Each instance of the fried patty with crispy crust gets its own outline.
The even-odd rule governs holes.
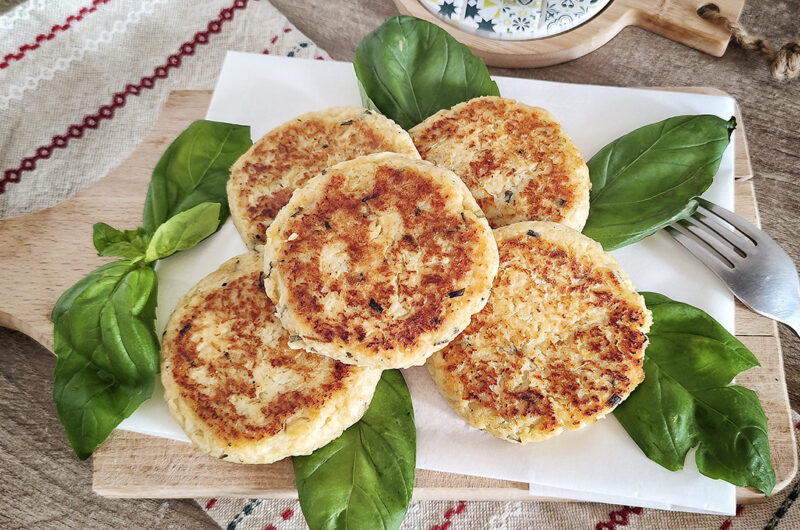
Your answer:
[[[589,213],[589,192],[591,184],[587,167],[579,151],[551,114],[545,110],[528,106],[510,99],[495,97],[480,97],[456,105],[448,110],[441,110],[409,131],[422,158],[452,170],[464,180],[494,228],[521,221],[538,220],[558,222],[579,230],[583,228]]]
[[[274,316],[274,307],[263,290],[263,257],[252,252],[232,259],[201,281],[183,297],[169,320],[163,340],[161,374],[165,399],[173,416],[196,446],[214,456],[241,463],[270,463],[288,456],[308,454],[337,437],[364,414],[380,377],[380,370],[350,366],[325,357],[291,349],[287,345],[289,336]]]
[[[603,250],[598,243],[563,225],[547,222],[525,222],[494,230],[499,249],[500,265],[492,293],[484,310],[474,316],[470,325],[456,340],[428,360],[428,366],[437,386],[454,410],[472,425],[503,439],[524,443],[543,440],[561,432],[563,428],[575,429],[598,420],[615,408],[644,379],[643,358],[652,317],[642,298],[614,258]]]
[[[385,116],[360,107],[345,106],[304,114],[293,119],[268,132],[232,165],[227,191],[232,218],[237,229],[249,248],[264,244],[266,230],[295,190],[326,167],[367,154],[390,151],[418,158],[418,154],[407,132]]]
[[[485,305],[497,268],[497,249],[490,227],[465,185],[450,171],[427,162],[391,153],[364,156],[332,167],[299,188],[268,230],[265,253],[265,288],[277,307],[279,319],[291,334],[290,347],[307,349],[347,363],[386,369],[423,364],[426,358],[456,337],[469,323],[471,316]]]

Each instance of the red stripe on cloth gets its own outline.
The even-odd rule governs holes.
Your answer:
[[[732,524],[733,518],[740,516],[744,509],[744,505],[737,505],[736,512],[734,516],[725,520],[720,526],[720,530],[728,530]]]
[[[281,36],[282,35],[273,35],[269,41],[271,45],[275,45],[278,41]],[[270,54],[270,52],[269,48],[265,48],[262,53],[266,55]],[[287,30],[291,32],[291,28],[284,28],[284,33],[287,33]]]
[[[455,515],[461,514],[464,510],[466,506],[466,502],[462,501],[454,508],[448,508],[445,512],[443,516],[445,520],[440,524],[432,526],[430,530],[448,530],[452,524],[452,517]]]
[[[86,129],[96,129],[101,121],[113,118],[115,110],[124,107],[127,101],[127,97],[138,95],[144,90],[153,88],[158,80],[168,77],[170,70],[181,66],[182,59],[195,53],[196,46],[208,44],[210,35],[220,33],[224,22],[232,20],[235,11],[246,8],[249,0],[235,0],[231,6],[222,9],[217,17],[208,22],[206,29],[196,32],[191,41],[187,41],[180,46],[178,52],[168,57],[165,63],[155,68],[152,75],[144,77],[136,84],[127,84],[124,89],[114,94],[110,102],[100,107],[96,113],[85,116],[80,123],[70,125],[64,134],[54,136],[49,144],[38,147],[35,154],[22,159],[17,167],[5,170],[3,175],[0,179],[0,194],[4,193],[6,184],[19,182],[23,173],[35,169],[36,163],[40,160],[49,158],[55,149],[62,149],[66,148],[70,140],[82,137]]]
[[[0,70],[7,68],[11,60],[19,61],[25,56],[26,52],[38,49],[43,41],[48,41],[54,38],[58,32],[68,31],[73,23],[81,21],[85,15],[95,12],[98,6],[109,2],[111,0],[93,0],[92,5],[88,7],[81,8],[77,14],[68,16],[64,23],[60,25],[53,25],[48,33],[38,35],[33,43],[25,44],[19,47],[16,53],[10,53],[5,55],[0,63]]]
[[[598,522],[595,527],[596,530],[613,530],[618,526],[627,526],[629,523],[629,515],[634,514],[639,515],[642,511],[642,509],[638,507],[630,507],[626,506],[621,510],[609,512],[608,516],[609,520]]]
[[[280,515],[281,519],[284,521],[291,519],[294,515],[293,509],[287,509],[283,511]],[[276,524],[269,524],[261,530],[277,530]]]
[[[205,510],[210,510],[216,504],[217,500],[216,498],[212,498],[207,502],[205,506]]]

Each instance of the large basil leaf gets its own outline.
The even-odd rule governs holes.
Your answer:
[[[95,270],[66,291],[56,303],[51,316],[54,326],[54,348],[57,358],[55,370],[53,395],[58,415],[74,450],[81,459],[87,458],[118,424],[153,394],[154,379],[159,367],[159,344],[153,326],[157,296],[157,279],[153,268],[126,260],[109,263]]]
[[[93,242],[99,256],[109,257],[114,256],[133,260],[143,257],[149,241],[149,237],[146,231],[141,227],[135,230],[129,230],[121,231],[116,229],[105,223],[96,223],[93,227]]]
[[[167,257],[178,251],[190,248],[215,232],[219,223],[220,203],[205,202],[190,209],[177,214],[164,223],[160,225],[153,235],[146,250],[145,261],[150,262]]]
[[[229,213],[226,192],[226,184],[229,177],[229,168],[251,145],[250,127],[210,121],[201,120],[193,123],[169,146],[154,169],[144,208],[143,224],[148,233],[153,234],[160,225],[176,214],[189,209],[203,202],[215,202],[221,204],[220,224],[226,219]]]
[[[396,369],[383,372],[369,408],[363,418],[344,432],[341,436],[308,456],[294,457],[293,462],[301,509],[311,530],[327,529],[338,530],[371,528],[396,529],[402,522],[413,491],[416,456],[416,434],[410,394],[402,376]]]
[[[363,38],[358,46],[354,66],[360,85],[365,106],[376,108],[404,128],[409,129],[437,111],[478,96],[491,95],[499,96],[498,86],[490,77],[485,64],[464,45],[458,42],[444,30],[426,21],[408,16],[395,16],[388,19],[377,29]]]
[[[751,352],[711,317],[699,309],[654,293],[643,293],[648,307],[654,313],[644,365],[646,379],[613,413],[648,458],[673,471],[682,469],[689,449],[697,447],[695,458],[699,471],[705,475],[741,486],[754,487],[769,495],[775,484],[775,473],[771,466],[766,417],[756,394],[750,390],[730,383],[737,374],[760,364]]]
[[[697,205],[694,199],[706,190],[712,182],[736,124],[734,118],[726,120],[710,115],[690,115],[675,117],[639,128],[617,139],[602,149],[589,160],[588,164],[592,184],[589,215],[583,233],[601,243],[606,250],[619,248],[637,241],[674,222],[692,214]]]

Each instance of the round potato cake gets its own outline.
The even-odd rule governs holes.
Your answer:
[[[278,317],[291,335],[289,346],[323,354],[346,363],[385,369],[422,365],[426,358],[455,338],[468,325],[471,316],[485,306],[497,268],[497,248],[488,223],[463,182],[450,171],[421,160],[391,153],[364,156],[329,168],[298,190],[267,231],[265,250],[265,290],[276,304]]]
[[[524,443],[543,440],[560,433],[565,428],[576,429],[602,418],[624,399],[644,378],[643,361],[651,317],[642,297],[613,257],[603,251],[598,243],[563,225],[547,222],[526,222],[514,224],[494,230],[499,249],[500,265],[492,293],[486,307],[472,319],[470,326],[454,342],[428,359],[428,367],[438,388],[456,412],[474,426],[506,440]]]
[[[493,228],[524,221],[547,221],[558,222],[580,231],[585,224],[589,211],[589,192],[591,184],[587,167],[578,149],[549,112],[508,99],[490,96],[472,99],[436,113],[410,130],[412,138],[422,158],[452,170],[464,180]]]
[[[368,407],[381,374],[379,370],[350,366],[325,357],[291,349],[287,345],[289,336],[273,313],[275,308],[263,290],[263,258],[254,251],[231,259],[201,281],[182,298],[168,322],[162,344],[161,376],[165,399],[172,414],[195,445],[213,456],[240,463],[270,463],[288,456],[308,454],[339,436],[348,427],[360,419]]]
[[[327,167],[367,154],[382,152],[395,152],[420,158],[408,133],[389,118],[361,107],[343,106],[301,115],[273,129],[256,142],[231,168],[231,175],[227,185],[227,193],[233,222],[249,248],[264,244],[266,230],[282,207],[288,202],[294,190]]]

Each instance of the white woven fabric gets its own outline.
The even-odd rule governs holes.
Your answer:
[[[220,10],[234,6],[234,0],[112,0],[105,3],[95,0],[97,8],[41,44],[38,49],[27,51],[20,60],[10,60],[0,74],[0,178],[6,170],[19,167],[24,158],[34,156],[40,146],[49,146],[56,135],[67,135],[69,127],[113,102],[114,94],[150,75],[198,32],[207,30],[210,21],[220,18]],[[316,48],[267,1],[237,0],[243,7],[232,11],[232,19],[221,21],[219,33],[209,35],[207,45],[196,45],[193,55],[182,57],[180,66],[169,70],[168,77],[154,80],[153,88],[134,96],[128,95],[124,106],[115,110],[113,119],[101,120],[96,129],[87,129],[81,138],[70,139],[64,149],[53,149],[49,158],[37,160],[35,170],[21,172],[19,183],[8,183],[0,197],[0,217],[14,216],[54,205],[107,174],[133,151],[154,122],[170,89],[212,89],[227,49],[262,53],[265,49],[274,54],[329,58],[326,53]],[[37,35],[47,35],[56,24],[63,27],[68,18],[93,5],[91,0],[50,1],[30,0],[0,18],[0,54],[15,53],[26,44],[36,43]]]
[[[170,89],[212,89],[227,49],[304,57],[328,58],[265,0],[138,0],[29,0],[0,18],[0,54],[20,56],[0,59],[0,179],[10,170],[19,169],[19,182],[7,182],[0,198],[0,217],[14,216],[53,205],[101,178],[130,154],[151,127]],[[779,523],[781,528],[800,528],[800,511],[792,504],[799,494],[797,481],[763,504],[744,507],[736,518],[703,516],[593,504],[513,502],[414,502],[407,515],[403,528],[442,530],[450,529],[595,528],[758,528]],[[223,529],[306,529],[297,501],[223,499],[200,499],[196,500]],[[126,94],[123,105],[114,105],[112,118],[91,121],[79,137],[54,142],[53,136],[69,136],[70,127],[87,122],[129,85],[138,85],[178,51],[216,20],[218,32],[208,35],[207,44],[195,44],[192,54],[180,56],[180,65],[169,69],[167,77],[152,79],[152,88],[141,88],[138,95]],[[35,169],[27,170],[23,159],[35,157]]]

